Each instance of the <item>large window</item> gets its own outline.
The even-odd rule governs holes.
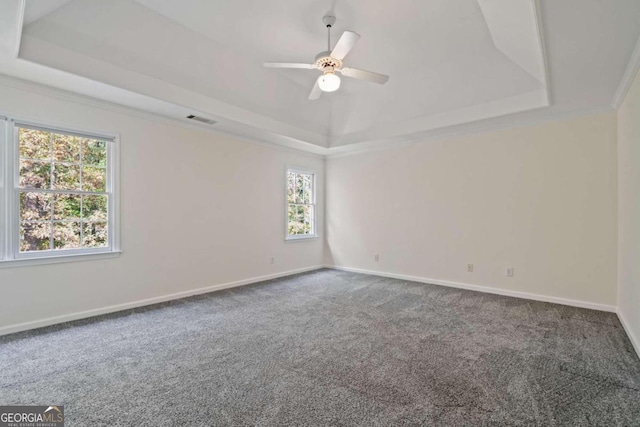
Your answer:
[[[116,230],[115,169],[115,138],[18,122],[3,120],[3,134],[0,138],[4,176],[2,189],[3,217],[0,242],[4,248],[0,261],[4,261],[117,252]]]
[[[316,237],[316,220],[315,197],[315,173],[303,171],[299,170],[287,169],[287,239],[298,239]]]

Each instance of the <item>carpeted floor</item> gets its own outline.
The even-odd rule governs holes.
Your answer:
[[[66,426],[353,425],[376,426],[401,425],[640,425],[640,362],[614,314],[338,271],[324,270],[173,302],[0,338],[0,404],[65,404]]]

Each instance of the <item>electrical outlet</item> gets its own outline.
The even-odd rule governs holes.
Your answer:
[[[514,268],[509,267],[508,269],[507,267],[505,273],[507,277],[513,277],[514,275]]]
[[[380,255],[376,254],[374,256],[374,261],[377,262],[379,261],[379,256]]]
[[[474,265],[472,264],[467,264],[467,271],[469,272],[473,272],[474,270]]]
[[[273,257],[270,258],[270,263],[273,264],[275,264],[275,258]]]

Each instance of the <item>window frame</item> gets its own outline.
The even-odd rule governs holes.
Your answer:
[[[119,204],[119,146],[120,148],[119,135],[106,132],[62,126],[2,115],[0,119],[0,164],[5,172],[0,180],[0,268],[5,267],[44,264],[114,257],[120,255]],[[98,248],[83,248],[24,252],[20,252],[20,192],[26,191],[20,187],[19,166],[20,157],[18,128],[21,127],[97,139],[107,141],[106,188],[104,193],[108,196],[107,215],[108,239],[107,246]],[[51,191],[52,194],[60,194],[55,191]]]
[[[302,241],[319,238],[318,229],[317,193],[317,172],[311,169],[298,167],[288,166],[285,169],[284,179],[285,197],[285,213],[284,217],[285,221],[285,241],[288,242]],[[288,210],[290,204],[288,200],[288,174],[291,172],[301,174],[312,175],[312,201],[311,205],[313,210],[313,215],[312,234],[290,235],[288,231],[289,229],[289,223]]]

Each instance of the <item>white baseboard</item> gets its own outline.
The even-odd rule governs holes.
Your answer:
[[[259,282],[315,270],[323,268],[323,266],[316,266],[293,270],[257,277],[200,288],[132,302],[115,305],[64,315],[58,316],[27,322],[0,327],[0,336],[12,333],[24,331],[66,322],[125,310],[164,302],[236,287],[242,286]]]
[[[640,358],[640,343],[639,338],[634,335],[628,323],[623,315],[619,309],[616,313],[623,327],[637,354],[638,358]]]
[[[616,307],[614,306],[583,301],[523,292],[496,288],[492,287],[455,282],[391,273],[339,266],[331,265],[324,265],[325,268],[378,276],[430,284],[494,294],[538,301],[547,302],[571,306],[596,310],[617,313]]]
[[[616,313],[620,320],[636,351],[640,358],[640,344],[632,334],[622,315],[617,310],[615,306],[593,303],[582,301],[501,289],[491,287],[405,275],[331,265],[325,265],[299,269],[210,286],[147,299],[64,315],[0,327],[0,336],[8,334],[101,315],[193,296],[246,285],[305,272],[326,268],[379,276],[462,289],[546,302]]]

